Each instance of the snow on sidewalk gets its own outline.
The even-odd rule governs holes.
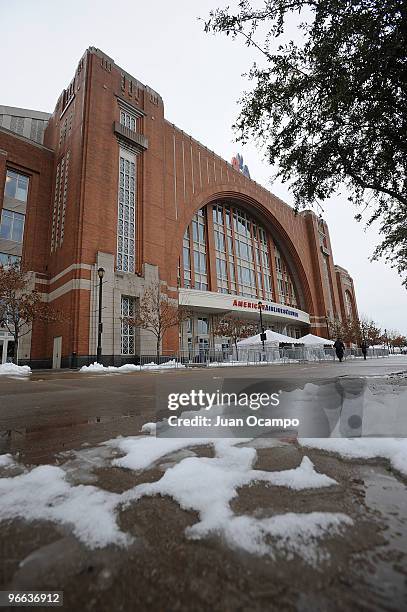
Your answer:
[[[327,534],[340,534],[353,520],[340,513],[289,513],[271,517],[259,518],[248,515],[236,516],[230,506],[231,500],[237,496],[239,487],[262,481],[266,486],[287,487],[294,491],[335,486],[336,481],[326,475],[316,472],[311,461],[305,456],[297,468],[276,472],[252,469],[257,457],[256,449],[240,439],[215,440],[179,439],[163,439],[150,435],[109,440],[99,449],[106,463],[141,472],[154,464],[164,467],[164,474],[158,482],[140,484],[119,495],[88,484],[72,484],[72,460],[59,467],[47,465],[33,468],[13,477],[0,478],[0,520],[19,518],[27,521],[46,520],[70,527],[75,535],[91,549],[112,544],[125,546],[132,541],[129,535],[121,531],[117,523],[118,512],[125,506],[136,503],[144,496],[171,496],[182,508],[197,510],[200,520],[186,531],[187,538],[198,539],[213,533],[219,535],[232,547],[243,549],[254,554],[275,556],[276,551],[296,552],[312,565],[325,558],[327,554],[320,546],[320,539]],[[211,444],[214,449],[214,458],[191,456],[180,459],[177,464],[168,463],[168,459],[180,450],[194,446]],[[123,452],[125,457],[106,456],[104,449],[109,448]],[[147,424],[143,429],[154,434],[154,424]],[[4,464],[8,464],[12,458],[7,455]],[[92,460],[98,466],[93,450]]]
[[[294,513],[290,512],[261,519],[246,515],[240,516],[235,516],[225,524],[225,537],[229,544],[235,548],[241,548],[252,554],[267,555],[276,559],[276,550],[287,556],[295,553],[312,566],[315,567],[320,563],[329,559],[330,555],[323,547],[321,538],[342,535],[347,528],[354,525],[353,520],[347,515],[342,513],[326,512]]]
[[[0,520],[6,520],[18,518],[30,522],[38,520],[50,521],[58,524],[69,525],[76,537],[91,548],[103,547],[109,544],[125,545],[131,541],[130,537],[119,529],[116,520],[115,510],[120,502],[120,495],[105,491],[92,485],[81,485],[73,486],[66,481],[66,475],[62,467],[43,465],[14,477],[0,479]]]
[[[0,364],[0,376],[29,376],[32,372],[30,367],[26,365],[20,366],[10,362],[6,362],[8,363]]]
[[[299,360],[289,359],[276,359],[278,360],[266,361],[260,361],[262,360],[254,361],[247,361],[243,360],[239,361],[230,361],[218,362],[216,361],[207,363],[208,367],[226,367],[263,366],[271,366],[284,365],[296,363],[299,363]]]
[[[178,368],[186,368],[188,364],[186,365],[174,359],[160,364],[152,362],[141,365],[129,364],[125,364],[121,366],[104,366],[96,362],[93,363],[88,366],[82,366],[79,371],[83,373],[95,373],[99,374],[124,373],[147,370],[164,370]],[[281,365],[285,365],[289,363],[299,363],[298,360],[287,359],[285,360],[278,360],[271,362],[252,361],[254,362],[240,361],[215,362],[202,363],[202,365],[214,368],[217,367],[243,367],[251,365],[256,366]]]
[[[87,366],[82,366],[79,371],[83,373],[96,373],[100,374],[113,373],[127,373],[144,370],[155,369],[153,370],[162,369],[184,368],[185,366],[174,359],[158,365],[153,362],[142,365],[126,364],[118,367],[114,366],[104,366],[96,362]]]
[[[186,535],[194,540],[213,534],[221,535],[231,547],[243,549],[253,554],[275,556],[275,548],[296,553],[313,565],[327,557],[327,552],[319,549],[319,539],[328,532],[334,535],[342,532],[343,528],[353,524],[352,519],[343,513],[290,513],[267,518],[259,518],[248,515],[236,516],[229,505],[238,494],[238,488],[260,482],[274,486],[291,488],[295,491],[325,487],[336,485],[336,481],[328,476],[316,472],[312,463],[307,457],[303,458],[300,466],[294,469],[273,472],[251,469],[257,457],[256,450],[252,447],[236,446],[240,440],[214,440],[215,458],[187,457],[166,471],[162,478],[156,482],[140,484],[122,496],[127,503],[137,501],[146,496],[171,496],[183,509],[198,511],[200,520],[186,530]],[[134,457],[134,447],[129,454]],[[271,543],[267,536],[274,538]],[[160,447],[163,440],[159,439]],[[135,439],[132,443],[137,446]]]

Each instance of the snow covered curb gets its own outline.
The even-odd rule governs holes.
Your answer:
[[[20,366],[16,365],[16,364],[8,362],[0,365],[0,376],[27,376],[32,373],[31,369],[28,365]]]

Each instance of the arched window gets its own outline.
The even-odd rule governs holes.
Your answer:
[[[236,205],[220,201],[199,210],[184,233],[181,277],[181,285],[185,287],[238,295],[249,298],[269,300],[296,307],[298,303],[297,291],[289,270],[287,263],[271,237],[257,220]],[[208,269],[216,270],[216,287],[210,287]],[[208,244],[213,244],[213,249],[209,250]]]

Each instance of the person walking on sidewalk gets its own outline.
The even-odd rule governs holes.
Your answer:
[[[362,340],[361,346],[361,350],[365,361],[367,358],[367,350],[368,346],[366,340]]]
[[[344,356],[345,346],[343,342],[340,338],[337,338],[337,339],[333,345],[334,348],[337,356],[339,360],[339,362],[342,362]]]

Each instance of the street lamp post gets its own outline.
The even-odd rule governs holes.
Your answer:
[[[105,271],[101,266],[97,271],[99,279],[99,293],[98,316],[98,333],[97,356],[97,362],[101,364],[102,347],[101,342],[102,344],[102,332],[103,328],[102,319],[102,299],[103,283],[103,279]]]
[[[259,313],[260,317],[261,339],[262,343],[262,349],[264,353],[265,347],[265,334],[263,324],[262,313],[262,309],[263,305],[261,301],[259,301],[258,304]]]

